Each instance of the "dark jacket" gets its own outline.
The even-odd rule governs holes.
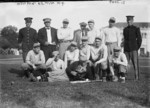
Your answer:
[[[46,45],[44,45],[47,40],[48,42],[47,38],[48,40],[47,35],[46,28],[44,27],[40,29],[39,28],[38,35],[38,41],[40,42],[41,46],[41,48],[45,46]],[[57,46],[58,42],[57,33],[57,29],[56,29],[52,27],[51,28],[51,29],[52,42],[54,42],[56,43]]]
[[[37,31],[35,29],[31,28],[27,29],[29,28],[25,27],[19,30],[18,44],[19,42],[19,44],[22,43],[22,50],[24,51],[28,51],[32,49],[33,49],[33,45],[37,40]]]
[[[123,32],[124,38],[124,52],[126,52],[137,51],[141,46],[142,40],[141,33],[139,28],[133,25],[132,26],[128,26],[124,28]]]
[[[91,70],[91,66],[90,68],[89,63],[87,64],[86,71],[82,71],[82,68],[80,72],[81,61],[80,63],[80,61],[76,61],[73,63],[68,67],[67,66],[66,72],[70,80],[81,80],[87,78],[91,80],[93,79],[92,71]],[[75,76],[74,77],[71,73],[71,71],[73,71],[77,72],[77,75]]]

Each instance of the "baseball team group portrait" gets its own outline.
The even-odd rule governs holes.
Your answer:
[[[0,9],[4,9],[0,19],[2,21],[0,31],[1,32],[0,39],[0,55],[1,97],[1,104],[2,108],[128,108],[148,108],[150,104],[150,43],[150,33],[149,6],[150,2],[146,0],[137,2],[133,0],[134,1],[120,1],[116,2],[108,1],[93,1],[63,2],[63,6],[57,3],[49,5],[48,4],[40,5],[36,2],[19,5],[19,3],[0,3]]]

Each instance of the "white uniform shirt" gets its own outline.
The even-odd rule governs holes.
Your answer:
[[[48,39],[47,39],[50,44],[52,44],[52,40],[51,33],[51,28],[49,29],[46,28],[47,36]]]
[[[27,64],[29,62],[33,64],[35,64],[39,62],[44,63],[45,63],[45,57],[43,51],[41,49],[40,52],[37,54],[35,54],[33,50],[30,50],[27,55],[26,60]]]
[[[113,57],[113,61],[115,61],[119,62],[119,64],[126,66],[127,66],[128,62],[126,56],[123,52],[120,52],[119,56],[117,57],[119,58]]]
[[[98,30],[94,28],[93,30],[89,30],[87,34],[88,38],[89,44],[93,44],[95,40],[95,37],[98,37],[100,33],[100,31],[98,31]]]
[[[103,29],[102,32],[102,39],[103,43],[108,42],[117,42],[118,44],[118,46],[120,46],[121,38],[120,31],[117,27],[113,27],[111,28],[107,27]]]
[[[52,69],[54,70],[52,71],[57,70],[64,69],[65,67],[64,61],[60,59],[58,61],[54,61],[54,59],[53,58],[49,58],[46,63],[46,66],[51,68]]]
[[[108,56],[107,47],[107,46],[103,44],[98,48],[94,47],[96,46],[91,46],[91,48],[90,49],[92,50],[90,50],[92,59],[94,60],[98,59],[101,53],[99,52],[102,50],[103,50],[103,54],[104,53],[102,58],[99,60],[97,61],[100,63],[106,61]]]
[[[58,29],[57,35],[59,40],[73,40],[73,30],[72,29],[68,27],[69,28],[65,28],[61,27],[62,28]]]
[[[88,61],[90,58],[90,47],[91,46],[87,45],[86,46],[81,48],[79,51],[79,56],[82,56],[87,58]]]

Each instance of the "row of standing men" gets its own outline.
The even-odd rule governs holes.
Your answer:
[[[43,19],[45,25],[46,26],[40,29],[39,30],[37,34],[36,30],[30,27],[32,23],[32,18],[29,17],[25,18],[26,26],[26,27],[19,30],[19,36],[18,41],[19,45],[23,52],[23,57],[24,63],[27,54],[30,49],[31,51],[33,47],[33,43],[37,41],[40,42],[40,46],[44,53],[46,60],[48,60],[48,58],[52,57],[52,52],[56,50],[59,50],[60,56],[62,60],[64,59],[64,55],[66,50],[67,50],[70,45],[71,41],[73,41],[77,42],[77,44],[78,48],[79,48],[82,42],[82,40],[81,42],[82,37],[87,36],[88,38],[88,44],[92,46],[95,40],[95,37],[101,37],[103,45],[104,44],[106,44],[108,51],[108,58],[109,56],[110,58],[113,53],[113,49],[117,46],[121,46],[121,41],[120,30],[116,27],[114,26],[116,21],[115,17],[111,17],[108,22],[109,22],[109,25],[101,30],[101,32],[95,29],[94,24],[95,24],[94,20],[90,20],[89,19],[88,24],[89,28],[86,27],[88,23],[83,22],[80,23],[80,29],[74,31],[70,28],[68,26],[69,22],[68,18],[63,20],[63,25],[64,26],[59,29],[58,30],[50,26],[51,22],[51,18],[47,18]],[[131,58],[132,61],[134,66],[135,72],[135,79],[139,79],[139,75],[138,56],[138,49],[140,48],[142,41],[140,30],[139,28],[133,25],[133,20],[134,16],[127,16],[127,22],[128,26],[123,30],[124,41],[123,42],[124,51],[126,55],[128,62],[129,62]]]

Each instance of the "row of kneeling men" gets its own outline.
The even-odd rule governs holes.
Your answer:
[[[115,47],[112,55],[108,56],[108,52],[106,44],[102,44],[102,40],[100,37],[96,37],[93,45],[88,45],[87,40],[88,42],[88,37],[82,37],[82,44],[80,48],[77,47],[77,43],[73,41],[72,41],[65,54],[64,60],[60,59],[59,51],[53,51],[52,56],[53,54],[53,57],[48,59],[49,60],[45,61],[45,57],[43,52],[40,48],[40,43],[34,43],[34,45],[33,50],[29,51],[26,58],[26,62],[22,64],[22,67],[24,71],[26,76],[32,81],[46,81],[50,82],[57,81],[101,81],[105,82],[109,80],[112,81],[120,81],[125,84],[125,75],[127,71],[127,59],[124,53],[122,52],[120,47]]]

